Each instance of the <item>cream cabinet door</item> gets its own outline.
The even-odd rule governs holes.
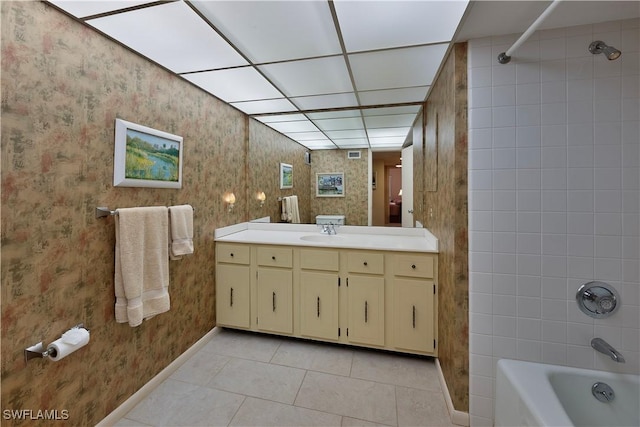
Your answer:
[[[338,340],[338,313],[339,309],[338,300],[338,273],[302,271],[300,274],[300,327],[301,335],[316,338],[332,340]]]
[[[430,352],[434,352],[434,292],[433,281],[427,280],[396,278],[393,284],[394,312],[394,347],[401,349]]]
[[[257,328],[264,331],[284,333],[293,333],[292,294],[292,272],[290,269],[268,268],[258,268],[257,290],[256,294],[257,300]]]
[[[218,264],[216,270],[216,323],[222,326],[229,326],[245,328],[250,328],[250,267],[247,265],[236,265]]]
[[[384,329],[384,277],[350,275],[347,283],[348,327],[348,341],[355,343],[377,345],[381,346],[385,344]]]

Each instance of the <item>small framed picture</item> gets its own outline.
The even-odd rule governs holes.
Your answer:
[[[143,187],[180,189],[182,185],[183,141],[182,137],[116,118],[115,129],[114,178],[113,185],[124,187]]]
[[[344,172],[335,172],[331,173],[316,173],[316,197],[344,197],[345,193]]]
[[[293,172],[292,174],[293,168],[291,164],[280,163],[280,174],[279,172],[280,180],[280,189],[286,189],[293,188]]]

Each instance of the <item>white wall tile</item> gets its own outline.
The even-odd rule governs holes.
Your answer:
[[[470,373],[477,379],[470,397],[471,420],[491,425],[489,402],[473,399],[492,397],[477,387],[494,378],[496,358],[503,357],[609,370],[640,368],[640,149],[640,19],[539,31],[525,44],[518,60],[506,65],[496,64],[495,55],[510,46],[509,36],[472,41],[470,55],[477,68],[470,67],[470,91],[485,98],[473,100],[472,107],[482,106],[470,123],[470,223],[474,229],[470,233],[470,286],[476,294],[471,305],[472,321],[478,321],[471,338]],[[622,293],[626,308],[610,318],[596,321],[578,310],[574,295],[579,286],[596,278],[609,282]],[[595,353],[589,344],[596,333],[608,337],[625,351],[628,362],[623,369]],[[624,46],[621,59],[614,61],[590,54],[586,48],[596,35],[616,47]],[[491,164],[485,151],[491,147]]]

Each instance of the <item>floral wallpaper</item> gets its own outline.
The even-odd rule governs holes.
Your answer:
[[[95,425],[213,327],[215,323],[214,248],[213,235],[216,228],[247,220],[248,200],[238,196],[235,211],[228,213],[221,199],[224,192],[248,193],[247,149],[248,119],[240,112],[41,2],[1,2],[1,179],[1,243],[1,405],[3,410],[68,410],[68,425]],[[95,219],[95,206],[122,207],[189,204],[195,207],[194,230],[195,254],[170,263],[170,284],[171,310],[132,328],[114,321],[114,218]],[[183,189],[113,188],[114,122],[117,117],[184,137]],[[22,350],[41,341],[47,344],[81,321],[91,332],[90,344],[59,362],[33,359],[26,365]],[[3,425],[31,424],[31,420],[3,419]],[[269,166],[269,173],[275,176],[275,166]]]
[[[438,267],[439,285],[439,315],[438,326],[439,344],[438,355],[455,409],[467,412],[469,387],[468,363],[468,252],[467,177],[467,68],[466,43],[456,44],[450,54],[440,74],[426,103],[425,126],[426,137],[424,155],[419,158],[419,167],[425,167],[424,180],[424,206],[421,216],[415,217],[439,239],[439,260]],[[437,151],[437,160],[426,157]]]
[[[318,150],[314,151],[312,155],[310,192],[311,196],[311,219],[314,223],[316,215],[345,215],[345,224],[363,226],[368,225],[368,150],[348,150],[349,151],[361,151],[361,159],[347,159],[347,150]],[[316,197],[316,173],[344,172],[345,197]]]
[[[249,218],[253,219],[270,216],[272,222],[280,222],[281,204],[278,198],[297,194],[299,207],[301,223],[311,223],[310,206],[311,195],[309,191],[310,183],[310,165],[305,163],[304,158],[307,149],[294,141],[250,118],[249,123],[249,135],[248,162],[250,166],[249,175],[249,183],[247,199],[249,204]],[[280,163],[285,163],[293,166],[293,189],[280,189],[279,173]],[[264,206],[260,206],[257,196],[258,192],[264,192],[266,197]]]

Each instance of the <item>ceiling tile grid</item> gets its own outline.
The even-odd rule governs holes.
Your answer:
[[[383,1],[355,1],[345,0],[323,1],[175,1],[165,2],[108,0],[96,1],[50,0],[51,4],[204,90],[310,149],[351,148],[369,148],[373,150],[400,150],[447,52],[469,2],[465,0]]]

